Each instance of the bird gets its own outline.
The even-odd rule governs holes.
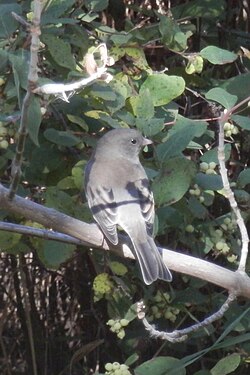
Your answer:
[[[142,148],[152,143],[152,141],[144,137],[141,132],[136,129],[126,128],[116,128],[107,132],[98,140],[95,148],[85,168],[85,193],[89,207],[95,220],[108,241],[115,245],[119,243],[118,236],[118,227],[122,228],[127,234],[132,242],[133,248],[132,250],[139,263],[144,282],[148,285],[158,279],[168,281],[172,281],[172,275],[163,260],[153,238],[153,226],[155,214],[154,205],[154,199],[145,170],[140,162],[139,155]]]

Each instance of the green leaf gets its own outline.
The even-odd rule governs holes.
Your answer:
[[[149,119],[137,118],[136,121],[136,126],[145,136],[150,137],[151,137],[159,133],[164,127],[164,121],[163,117],[162,119],[155,118]]]
[[[205,219],[207,216],[208,218],[208,212],[206,208],[200,203],[196,197],[191,196],[188,202],[188,206],[190,210],[194,216],[195,217],[202,219]]]
[[[209,90],[206,94],[205,97],[209,100],[217,102],[223,106],[224,108],[229,109],[233,107],[237,101],[237,96],[229,94],[228,92],[221,88],[217,88],[219,87]]]
[[[41,124],[42,118],[41,114],[40,101],[38,97],[34,96],[32,96],[30,104],[28,108],[27,128],[28,132],[29,135],[32,141],[38,146],[39,144],[38,138],[39,130]]]
[[[117,119],[113,119],[107,112],[96,110],[91,111],[85,112],[85,116],[103,121],[106,124],[112,127],[113,128],[118,128],[122,127],[122,125]]]
[[[223,187],[221,176],[217,175],[209,175],[202,173],[198,173],[195,178],[195,183],[199,185],[203,190],[215,190],[213,191],[221,190]]]
[[[183,78],[178,76],[168,76],[165,74],[152,74],[145,80],[141,87],[140,91],[140,95],[144,95],[145,90],[149,90],[154,106],[159,106],[167,104],[179,96],[184,92],[185,88],[185,82]]]
[[[184,118],[180,116],[177,121],[174,127],[169,132],[169,138],[163,143],[157,146],[156,151],[158,159],[161,162],[169,158],[180,154],[187,146],[194,137],[198,137],[202,135],[205,131],[207,127],[206,122],[195,122],[191,120]]]
[[[163,375],[168,374],[168,373],[171,369],[173,370],[180,364],[180,360],[173,357],[170,357],[166,356],[164,357],[158,357],[145,362],[139,366],[135,368],[134,372],[135,374],[136,375]],[[186,372],[185,368],[179,368],[178,373],[178,375],[184,375],[187,373]]]
[[[75,185],[79,191],[82,190],[83,186],[83,172],[85,167],[87,163],[86,160],[82,160],[75,164],[75,165],[72,169],[72,176],[74,180]]]
[[[242,129],[247,130],[249,131],[250,129],[250,118],[245,116],[238,115],[235,115],[231,116],[231,118],[236,124],[242,128]]]
[[[43,13],[41,22],[43,25],[49,23],[56,23],[54,22],[57,18],[59,23],[60,20],[59,17],[63,15],[75,2],[75,0],[54,0],[49,3],[49,6],[46,7],[44,12]]]
[[[129,366],[133,365],[137,360],[138,362],[139,356],[137,353],[134,353],[128,357],[125,362],[126,365]]]
[[[200,55],[205,59],[207,59],[210,63],[220,65],[222,65],[230,63],[234,61],[238,58],[237,54],[234,53],[212,45],[206,47],[200,51]]]
[[[158,14],[160,21],[159,27],[159,30],[162,36],[162,42],[167,45],[170,45],[173,39],[174,33],[174,28],[175,26],[173,18],[169,17],[168,18],[165,14],[164,16],[160,14],[159,15]]]
[[[49,129],[47,129],[44,133],[44,137],[51,142],[55,143],[56,144],[68,147],[71,147],[77,145],[80,141],[80,139],[74,136],[74,135],[67,131],[59,131],[55,129],[51,128]]]
[[[139,95],[135,112],[135,115],[143,119],[151,119],[154,115],[154,106],[153,102],[149,89],[145,89],[143,93],[143,95]]]
[[[187,3],[183,3],[180,5],[172,7],[171,11],[175,19],[186,18],[196,18],[201,17],[207,19],[211,18],[215,22],[219,17],[222,13],[224,16],[226,4],[224,0],[192,0]]]
[[[85,3],[90,12],[98,12],[102,11],[108,7],[109,0],[85,0]]]
[[[106,101],[114,101],[116,100],[116,96],[114,91],[110,87],[100,83],[94,83],[91,87],[91,96],[100,98],[105,100]]]
[[[8,52],[5,50],[0,50],[0,73],[4,72],[5,69],[7,65],[8,61]]]
[[[157,205],[167,204],[171,204],[181,199],[188,189],[196,171],[195,164],[191,161],[182,157],[178,157],[176,158],[170,159],[165,163],[161,170],[159,174],[154,180],[152,184],[152,188],[154,195],[155,201]]]
[[[110,40],[117,46],[124,45],[128,43],[131,38],[132,40],[132,34],[124,32],[119,32],[121,33],[116,33],[112,35],[111,34]],[[115,58],[115,62],[116,61],[121,58],[120,57],[124,55],[125,51],[126,50],[124,50],[117,54],[118,50],[113,49],[117,47],[113,47],[112,49],[111,56]]]
[[[249,96],[250,78],[250,72],[247,73],[238,75],[234,77],[225,80],[220,86],[230,93],[237,96],[239,102]]]
[[[242,188],[243,187],[244,187],[248,184],[250,184],[250,168],[248,168],[244,170],[239,174],[237,181],[237,185]]]
[[[54,35],[50,34],[42,34],[41,38],[43,42],[47,45],[49,52],[54,60],[58,65],[66,68],[70,70],[75,70],[75,61],[72,54],[70,45],[62,39]]]
[[[231,373],[237,369],[241,361],[241,357],[239,354],[235,353],[229,355],[224,358],[221,359],[211,370],[211,374],[214,375],[226,375]]]
[[[20,5],[18,4],[11,3],[9,4],[1,4],[0,7],[0,38],[3,39],[9,39],[18,26],[18,23],[16,19],[12,16],[11,12],[15,12],[16,14],[21,15],[22,13],[22,9]]]
[[[216,162],[214,163],[219,164],[218,157],[218,147],[216,147],[204,153],[201,158],[201,161],[209,163],[212,162]],[[231,144],[225,144],[224,148],[225,156],[225,161],[229,160],[231,153]]]
[[[29,57],[29,53],[26,51],[22,50],[21,52],[11,53],[9,53],[9,59],[12,66],[12,68],[14,76],[15,85],[18,98],[18,101],[19,107],[20,109],[22,104],[21,101],[21,88],[25,90],[27,89],[28,75]]]
[[[5,231],[0,231],[0,247],[1,251],[4,251],[11,250],[13,247],[14,246],[19,243],[22,236],[22,235],[18,233],[14,233]]]
[[[40,259],[46,267],[56,269],[58,269],[60,265],[71,257],[75,249],[75,246],[70,244],[66,244],[61,242],[56,241],[52,241],[44,240],[42,248],[38,249],[38,255]]]
[[[84,130],[87,132],[88,130],[88,126],[85,121],[81,117],[72,115],[71,114],[67,114],[67,119],[68,117],[69,121],[78,125]]]

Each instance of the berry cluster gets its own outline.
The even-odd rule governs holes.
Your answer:
[[[228,261],[232,263],[236,261],[237,257],[236,255],[232,254],[230,254],[230,246],[226,240],[226,233],[230,232],[229,233],[229,234],[233,233],[237,227],[236,221],[233,219],[228,218],[230,217],[226,217],[223,221],[223,222],[220,226],[221,229],[212,230],[211,233],[211,239],[214,244],[215,244],[215,248],[219,253],[224,255],[226,256]]]
[[[128,366],[124,364],[119,364],[118,362],[114,362],[112,363],[106,363],[105,368],[105,375],[132,375],[130,371],[129,370]]]
[[[8,130],[1,121],[0,124],[0,149],[6,149],[8,148],[8,144],[9,144],[6,138],[9,134]]]
[[[188,74],[201,73],[203,69],[203,61],[204,63],[202,56],[198,55],[194,55],[188,58],[188,60],[189,60],[187,65],[185,69],[186,73]]]
[[[202,192],[201,190],[197,184],[195,184],[192,190],[191,188],[189,191],[190,195],[192,195],[196,197],[200,202],[201,203],[203,203],[205,200],[204,195],[203,197]]]
[[[118,338],[121,339],[123,339],[125,336],[125,332],[124,328],[129,324],[129,321],[126,319],[121,319],[113,320],[115,319],[110,319],[107,323],[108,326],[110,326],[110,330],[115,333],[116,333]]]
[[[216,173],[215,169],[217,164],[214,162],[206,163],[208,162],[201,162],[200,164],[200,168],[201,172],[202,172],[209,175],[213,174],[217,174]]]
[[[93,284],[94,296],[94,302],[96,302],[110,294],[111,294],[114,287],[114,285],[110,277],[107,273],[101,273],[95,277]]]
[[[151,321],[155,319],[165,318],[166,319],[172,321],[170,322],[175,322],[176,318],[180,311],[180,310],[174,307],[170,306],[171,301],[171,297],[170,296],[167,292],[163,293],[159,292],[158,290],[156,294],[153,298],[153,305],[151,306],[150,307],[148,320]]]
[[[229,122],[226,122],[224,125],[224,133],[226,137],[232,137],[230,136],[235,135],[239,133],[239,131],[237,127],[233,124]]]

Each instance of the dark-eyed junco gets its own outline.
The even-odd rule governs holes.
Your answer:
[[[142,136],[140,132],[134,129],[128,129],[122,128],[112,130],[108,132],[100,138],[88,164],[85,171],[85,191],[89,206],[96,221],[107,239],[112,243],[116,245],[118,242],[117,226],[120,226],[129,236],[133,245],[135,255],[139,262],[145,284],[150,284],[158,278],[169,281],[172,281],[172,275],[164,263],[153,239],[154,205],[153,195],[149,187],[149,181],[139,159],[139,153],[142,148],[152,142]]]

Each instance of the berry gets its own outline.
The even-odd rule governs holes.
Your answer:
[[[126,327],[129,323],[130,322],[126,319],[122,319],[121,318],[120,323],[122,327]]]
[[[192,233],[193,233],[195,229],[193,226],[194,225],[188,224],[190,225],[187,225],[185,229],[187,231],[185,232]]]
[[[209,167],[208,163],[204,162],[200,163],[200,168],[202,171],[206,171]]]
[[[209,164],[209,168],[214,169],[216,168],[216,163],[214,162],[210,162]]]

